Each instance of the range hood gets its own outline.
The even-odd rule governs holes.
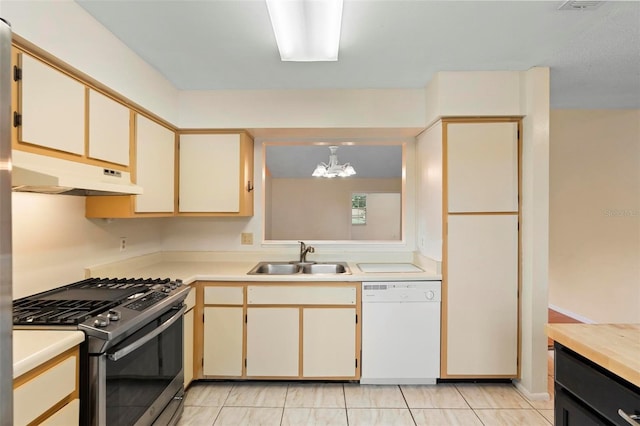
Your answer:
[[[19,192],[36,192],[40,193],[84,196],[91,195],[123,195],[142,194],[142,188],[130,182],[130,174],[126,172],[42,155],[16,150],[12,150],[12,190]]]

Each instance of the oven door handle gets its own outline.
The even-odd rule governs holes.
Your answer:
[[[178,312],[164,322],[158,327],[133,343],[112,353],[107,354],[108,359],[112,361],[117,361],[133,352],[160,334],[170,327],[174,323],[183,315],[186,309],[186,305],[182,305]]]

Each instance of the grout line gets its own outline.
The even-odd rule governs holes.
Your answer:
[[[410,408],[407,401],[401,386],[399,384],[398,386],[399,390],[402,396],[408,410],[410,414],[412,420],[416,426],[417,426],[417,423],[414,417],[413,413]]]
[[[291,386],[291,383],[288,383],[287,386],[285,393],[282,409],[280,424],[281,425],[282,425],[284,417],[284,411],[286,406],[286,402],[290,386]]]
[[[342,383],[343,398],[344,402],[346,421],[347,426],[349,426],[349,422],[348,409],[346,399],[346,392],[344,387],[344,383]]]

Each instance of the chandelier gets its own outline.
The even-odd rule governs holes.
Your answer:
[[[323,162],[317,165],[317,166],[312,174],[313,177],[324,177],[328,178],[339,177],[348,177],[356,174],[355,170],[348,162],[342,165],[338,163],[337,155],[336,152],[339,146],[330,146],[330,155],[328,164]]]

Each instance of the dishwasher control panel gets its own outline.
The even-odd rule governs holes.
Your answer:
[[[363,303],[390,302],[441,302],[441,281],[407,281],[405,282],[362,282],[362,299]]]

